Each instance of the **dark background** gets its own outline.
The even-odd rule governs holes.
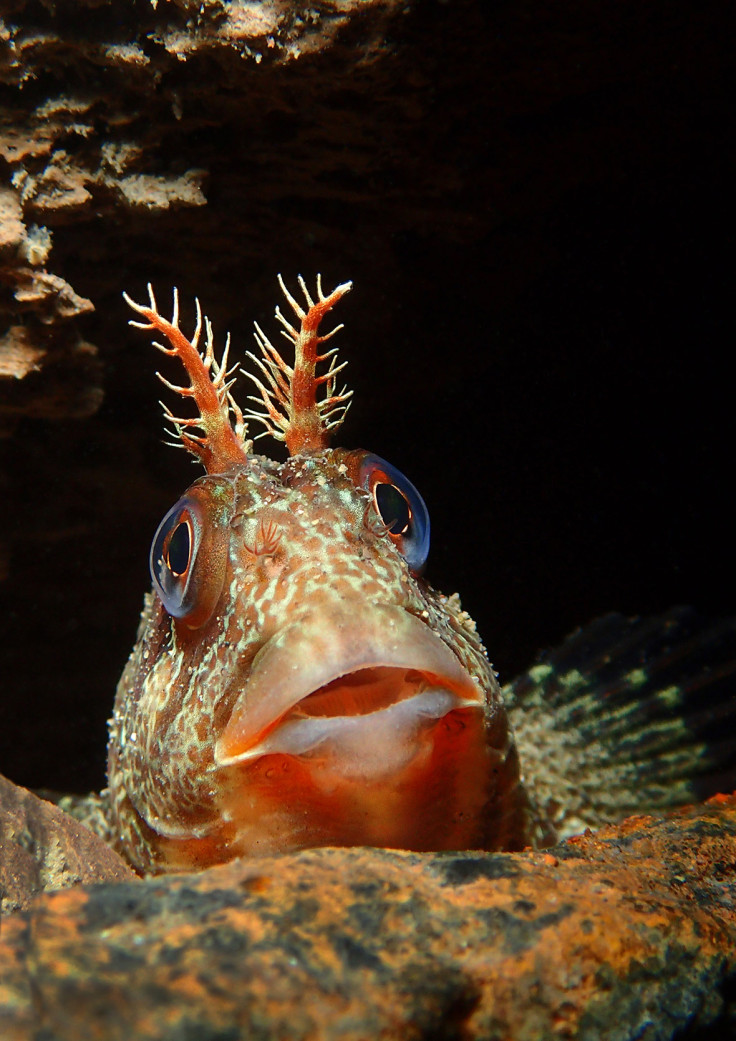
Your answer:
[[[80,235],[55,235],[57,266],[97,307],[82,328],[104,357],[105,403],[90,421],[22,421],[6,451],[3,517],[12,549],[2,594],[0,770],[21,784],[79,791],[104,783],[105,727],[117,679],[133,641],[147,574],[149,541],[161,517],[198,472],[182,454],[161,446],[154,357],[142,334],[128,329],[119,289],[141,300],[149,277],[163,299],[176,281],[185,300],[198,293],[220,336],[230,328],[236,352],[249,346],[252,319],[274,332],[275,274],[356,282],[339,315],[354,403],[337,441],[371,449],[401,468],[421,490],[431,511],[434,537],[426,577],[443,592],[459,591],[504,681],[576,626],[610,610],[649,615],[681,602],[713,615],[733,612],[733,190],[732,28],[726,4],[426,4],[392,23],[380,73],[340,70],[332,96],[316,59],[278,73],[279,106],[236,111],[232,83],[222,86],[223,108],[180,132],[185,163],[207,160],[207,207],[183,214],[90,218]],[[311,158],[329,154],[329,169]]]

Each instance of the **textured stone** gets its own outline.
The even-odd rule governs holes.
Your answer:
[[[48,14],[41,29],[31,5],[14,4],[0,24],[0,83],[10,88],[0,96],[0,155],[5,161],[6,186],[0,183],[0,283],[10,287],[13,296],[0,297],[0,316],[23,314],[36,340],[35,319],[45,324],[44,337],[52,349],[37,359],[39,368],[57,362],[50,381],[61,386],[58,405],[64,400],[65,368],[76,368],[66,323],[93,307],[58,272],[58,246],[76,253],[84,236],[86,252],[99,250],[100,232],[89,227],[104,216],[117,225],[130,210],[145,215],[206,206],[207,168],[187,161],[175,142],[193,117],[198,130],[211,125],[220,84],[235,81],[237,94],[271,93],[275,68],[332,49],[352,20],[360,23],[362,38],[346,48],[344,56],[357,64],[381,52],[381,32],[403,4],[395,0],[324,3],[319,8],[294,0],[274,0],[268,3],[220,2],[201,4],[142,5],[130,21],[123,10],[111,13],[93,0],[80,4],[86,15],[69,24]],[[0,416],[40,415],[34,400],[15,394],[8,405],[0,398]],[[55,418],[80,416],[77,402],[73,400]],[[161,80],[173,77],[171,90],[158,102]],[[173,86],[183,66],[190,86]],[[98,408],[102,396],[96,393],[87,403]],[[162,165],[161,150],[169,157]],[[0,385],[3,398],[10,392]]]
[[[86,883],[132,879],[136,876],[115,852],[87,829],[54,805],[12,784],[0,775],[0,916],[27,907],[33,896],[43,891],[62,889]]]
[[[736,970],[736,797],[721,797],[669,819],[634,818],[542,853],[425,855],[366,849],[322,849],[271,859],[241,861],[192,875],[80,888],[39,897],[27,911],[4,920],[0,950],[0,1016],[5,1038],[102,1039],[263,1039],[474,1038],[528,1041],[553,1038],[616,1039],[726,1036],[733,1025]]]
[[[5,335],[0,338],[0,377],[12,377],[16,379],[22,379],[31,372],[38,370],[40,361],[44,356],[44,351],[32,343],[24,326],[20,325],[10,327]]]

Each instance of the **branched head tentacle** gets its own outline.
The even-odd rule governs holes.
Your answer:
[[[295,358],[293,367],[286,362],[259,326],[255,325],[255,338],[262,356],[247,352],[261,373],[246,373],[259,393],[248,398],[260,407],[247,410],[246,417],[264,423],[265,433],[285,442],[290,454],[313,454],[326,449],[330,434],[344,419],[352,392],[345,385],[337,392],[336,376],[348,363],[337,363],[335,348],[319,354],[320,346],[341,330],[342,324],[322,336],[318,332],[321,321],[327,313],[353,286],[350,282],[338,286],[328,296],[323,293],[320,275],[317,279],[317,301],[313,300],[303,278],[299,276],[299,284],[307,304],[307,310],[290,294],[280,274],[279,283],[286,299],[299,321],[300,329],[295,328],[276,307],[276,317],[283,327],[282,334],[294,346]],[[327,371],[317,375],[317,366],[327,362]],[[318,399],[317,395],[319,387],[324,387],[323,396]]]
[[[246,461],[253,443],[246,440],[246,418],[257,419],[265,425],[265,433],[285,442],[291,455],[318,453],[327,447],[330,433],[342,423],[353,393],[344,386],[338,391],[336,379],[347,363],[338,363],[335,347],[320,353],[321,346],[343,327],[339,325],[321,336],[318,328],[325,315],[352,288],[352,283],[344,283],[325,296],[319,275],[317,279],[317,300],[313,300],[301,275],[298,280],[307,305],[306,309],[291,295],[279,274],[279,284],[299,323],[297,330],[276,307],[276,316],[283,327],[281,332],[294,347],[294,366],[288,364],[256,323],[254,335],[262,356],[247,352],[257,367],[257,373],[246,373],[259,393],[248,398],[260,407],[243,412],[230,394],[238,364],[228,369],[229,334],[219,363],[215,356],[211,323],[196,300],[196,325],[191,341],[179,329],[179,296],[175,288],[171,322],[161,317],[150,283],[148,287],[149,305],[139,305],[124,293],[125,300],[145,321],[129,321],[134,327],[161,332],[169,346],[154,341],[154,345],[166,355],[180,358],[189,378],[189,385],[178,385],[157,373],[165,387],[197,405],[198,416],[177,417],[166,404],[161,403],[175,446],[185,448],[200,459],[209,473],[221,472]],[[317,366],[327,363],[327,370],[317,375]],[[200,353],[199,342],[204,330],[204,351]]]
[[[232,397],[231,389],[237,365],[228,370],[229,335],[220,362],[215,357],[211,323],[202,315],[200,304],[196,301],[196,324],[193,338],[189,341],[180,330],[178,291],[174,290],[172,317],[170,322],[160,316],[152,287],[148,284],[150,306],[136,304],[126,293],[122,294],[127,303],[144,318],[145,322],[131,320],[129,324],[139,328],[159,331],[166,337],[169,347],[154,341],[154,345],[166,355],[178,357],[184,366],[190,381],[189,386],[180,386],[157,374],[164,385],[184,398],[194,400],[199,416],[183,418],[177,417],[162,402],[165,418],[173,427],[172,435],[176,446],[185,448],[200,459],[209,473],[221,472],[246,461],[251,445],[246,439],[247,430],[243,414]],[[203,327],[205,332],[205,349],[201,354],[198,346]]]

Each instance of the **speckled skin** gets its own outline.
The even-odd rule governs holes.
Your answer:
[[[116,846],[140,872],[179,870],[225,861],[239,854],[268,854],[310,846],[368,844],[423,849],[465,848],[514,849],[529,841],[527,801],[519,780],[518,759],[496,679],[473,624],[455,597],[444,597],[411,573],[358,477],[363,453],[327,448],[293,456],[282,465],[247,452],[240,464],[202,478],[186,494],[195,498],[204,519],[197,596],[217,603],[207,622],[194,628],[169,616],[155,593],[147,598],[137,642],[119,684],[110,729],[108,769],[111,829]],[[391,662],[407,647],[413,669],[428,655],[432,672],[458,670],[477,704],[448,713],[421,736],[409,762],[386,775],[371,767],[364,776],[352,776],[352,765],[279,754],[240,761],[241,732],[255,712],[254,659],[262,661],[275,645],[288,676],[330,657],[349,659],[364,638],[370,665],[376,662],[376,646],[386,643]]]
[[[338,615],[386,605],[420,620],[446,645],[486,692],[485,739],[497,754],[481,760],[488,766],[474,809],[474,820],[461,828],[441,813],[452,813],[439,796],[423,809],[414,797],[404,802],[423,817],[416,848],[508,847],[524,840],[518,829],[517,759],[500,702],[498,685],[473,625],[456,600],[436,594],[425,582],[415,579],[371,512],[367,494],[355,487],[345,471],[344,454],[336,450],[318,458],[295,458],[280,466],[256,457],[247,470],[202,479],[198,485],[216,505],[211,512],[213,523],[228,533],[228,566],[220,603],[209,624],[192,634],[169,617],[156,596],[149,597],[138,641],[119,684],[110,734],[109,779],[117,844],[139,869],[149,870],[225,860],[241,851],[273,853],[274,841],[226,818],[232,791],[247,783],[263,785],[259,766],[216,766],[216,742],[238,701],[256,653],[286,625],[330,625]],[[327,816],[307,840],[280,837],[276,847],[349,843],[351,836],[343,818]],[[257,551],[266,524],[278,529],[277,545]],[[443,772],[442,787],[450,781],[450,771]],[[278,769],[299,768],[283,761]]]

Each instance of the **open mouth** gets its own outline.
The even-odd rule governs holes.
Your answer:
[[[361,669],[331,682],[308,695],[287,712],[265,737],[240,757],[240,761],[276,753],[303,757],[340,760],[342,773],[379,774],[395,770],[406,764],[416,754],[419,736],[452,711],[469,704],[441,685],[440,680],[415,670],[380,666]]]
[[[374,608],[360,619],[320,618],[318,623],[302,622],[272,639],[257,655],[237,706],[216,747],[217,766],[245,763],[263,755],[278,754],[339,761],[341,773],[380,774],[400,767],[416,755],[422,735],[455,710],[483,710],[484,694],[449,649],[424,623],[396,608]]]

